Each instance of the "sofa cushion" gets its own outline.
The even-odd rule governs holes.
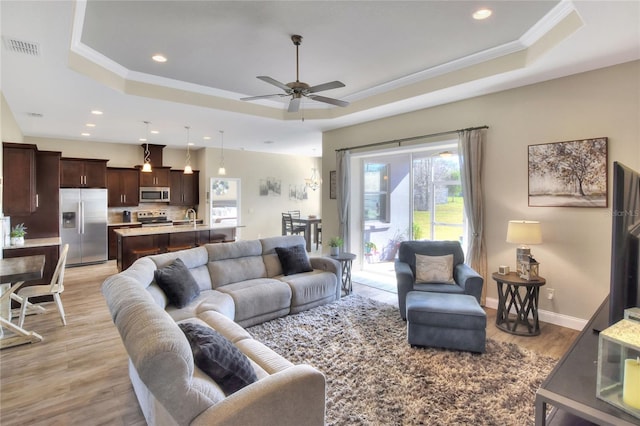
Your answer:
[[[186,322],[178,325],[185,334],[191,346],[196,366],[206,373],[220,385],[227,396],[256,381],[257,377],[247,357],[226,338],[211,328],[202,325]]]
[[[310,263],[305,247],[302,245],[298,245],[291,247],[276,247],[275,249],[281,264],[284,275],[291,275],[306,272],[310,272],[313,270]]]
[[[158,269],[154,273],[155,280],[158,285],[164,292],[169,300],[169,302],[179,308],[186,306],[196,297],[201,293],[198,285],[191,274],[189,270],[180,258],[176,258],[173,262],[168,265]]]
[[[245,327],[275,318],[286,315],[290,312],[290,308],[292,293],[289,285],[279,280],[263,278],[262,279],[248,280],[220,287],[218,291],[228,294],[232,297],[235,305],[235,312],[234,321]]]
[[[453,275],[453,254],[441,256],[432,256],[416,254],[416,258],[415,262],[416,266],[416,282],[431,283],[443,283],[454,284]]]

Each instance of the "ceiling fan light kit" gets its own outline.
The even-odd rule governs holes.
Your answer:
[[[288,108],[288,112],[295,112],[299,111],[301,100],[304,97],[317,101],[341,107],[349,106],[349,102],[342,100],[315,95],[315,93],[327,90],[338,88],[345,87],[345,84],[339,81],[334,81],[312,86],[299,80],[299,47],[302,41],[302,36],[298,35],[292,35],[291,39],[296,48],[296,81],[285,84],[267,76],[257,76],[258,79],[282,89],[285,93],[256,96],[241,98],[242,101],[248,101],[278,97],[291,96]]]

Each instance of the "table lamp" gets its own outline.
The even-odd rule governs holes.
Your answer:
[[[518,244],[516,262],[516,270],[518,270],[518,266],[521,260],[528,260],[530,256],[530,251],[529,244],[542,244],[542,239],[540,222],[536,221],[516,220],[509,220],[506,241],[510,243],[514,243]]]

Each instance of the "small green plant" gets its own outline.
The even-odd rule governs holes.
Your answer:
[[[329,244],[330,247],[342,247],[343,243],[343,239],[340,237],[335,236],[330,239]]]
[[[10,237],[15,238],[24,237],[27,233],[26,231],[27,227],[23,225],[25,223],[21,223],[16,225],[11,229],[10,233]]]
[[[375,243],[368,241],[370,242],[365,242],[365,252],[368,253],[376,252],[377,251],[377,247]]]

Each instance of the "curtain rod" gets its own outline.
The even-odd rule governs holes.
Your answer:
[[[368,144],[353,147],[336,149],[335,151],[338,152],[354,149],[365,148],[383,145],[389,144],[396,143],[401,147],[401,143],[431,137],[441,136],[460,132],[464,131],[468,131],[482,129],[488,129],[488,126],[484,125],[484,126],[473,127],[462,129],[441,132],[418,136],[400,139],[386,141]]]

